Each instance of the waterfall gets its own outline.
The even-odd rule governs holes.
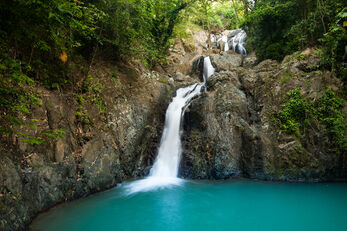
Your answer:
[[[242,30],[238,30],[240,31],[231,39],[232,43],[232,49],[236,52],[240,54],[245,55],[247,54],[245,47],[244,47],[247,36],[246,32]]]
[[[228,37],[225,35],[224,35],[220,37],[216,40],[216,44],[218,48],[220,45],[218,44],[221,40],[223,42],[224,46],[224,51],[228,51],[229,50]]]
[[[200,94],[203,84],[193,84],[193,85],[183,88],[178,89],[176,93],[176,97],[174,97],[168,108],[166,112],[165,123],[164,129],[157,157],[153,166],[150,173],[150,177],[158,177],[162,178],[173,177],[173,178],[177,177],[179,165],[181,154],[181,147],[180,126],[182,118],[182,110],[191,100],[196,95]]]
[[[214,34],[211,34],[210,37],[210,41],[213,43],[217,42],[216,37]]]
[[[207,78],[211,76],[215,71],[215,68],[212,66],[211,61],[209,56],[208,56],[204,58],[203,73],[203,79],[205,84],[207,79]]]
[[[214,72],[214,70],[209,57],[205,57],[204,60],[204,71],[203,69],[204,82],[199,84],[194,84],[187,87],[178,89],[174,98],[167,108],[165,118],[165,123],[159,149],[158,150],[158,155],[148,177],[131,183],[125,186],[128,194],[135,193],[141,191],[147,191],[172,185],[178,185],[182,183],[182,179],[177,177],[182,150],[181,143],[181,132],[180,130],[183,119],[183,114],[193,98],[201,93],[202,90],[205,85],[207,78],[211,76]]]
[[[223,35],[217,36],[212,34],[211,36],[210,34],[211,39],[209,40],[213,43],[216,42],[217,47],[220,47],[219,42],[222,41],[224,45],[224,51],[229,51],[227,50],[232,49],[236,52],[240,54],[245,55],[247,54],[245,47],[245,42],[247,38],[247,35],[245,31],[241,29],[238,29],[233,31],[227,35]],[[230,48],[229,43],[231,43],[231,47]]]
[[[225,34],[224,37],[223,35],[221,40],[223,41],[224,45],[224,51],[228,51],[229,49],[228,38]]]

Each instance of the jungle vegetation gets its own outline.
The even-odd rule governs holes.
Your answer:
[[[347,8],[344,0],[176,0],[2,0],[0,4],[0,113],[1,134],[15,133],[26,138],[32,144],[39,144],[43,138],[34,140],[19,132],[14,128],[24,125],[20,115],[30,114],[30,107],[40,104],[39,96],[34,92],[37,85],[52,90],[72,89],[78,92],[84,89],[74,89],[78,78],[91,79],[87,70],[83,76],[76,76],[71,66],[75,63],[86,63],[90,67],[97,57],[114,62],[137,62],[149,68],[159,64],[163,66],[174,37],[190,37],[186,29],[216,31],[242,27],[248,34],[247,46],[249,51],[255,51],[259,61],[270,58],[280,60],[286,55],[310,46],[318,46],[323,60],[321,67],[331,71],[339,78],[346,82],[347,20]],[[60,138],[64,131],[48,131],[47,136]],[[103,109],[102,100],[98,100],[100,108]],[[34,120],[31,126],[35,129]]]

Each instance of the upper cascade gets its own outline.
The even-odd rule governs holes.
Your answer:
[[[230,31],[226,31],[219,35],[211,34],[210,37],[210,41],[213,45],[215,42],[215,44],[218,48],[222,48],[224,51],[228,51],[231,48],[236,52],[240,54],[245,55],[247,54],[247,52],[244,46],[245,46],[245,42],[247,38],[247,35],[245,31],[241,29],[237,29],[237,30]]]

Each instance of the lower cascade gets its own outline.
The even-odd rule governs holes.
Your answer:
[[[182,179],[177,177],[182,152],[181,143],[181,132],[180,130],[185,110],[189,105],[191,101],[195,96],[199,95],[205,86],[206,81],[215,71],[211,63],[210,57],[204,57],[204,63],[203,76],[204,82],[199,84],[194,84],[187,87],[181,88],[176,91],[176,95],[166,110],[164,130],[161,139],[160,146],[158,150],[158,155],[150,172],[149,176],[144,179],[136,181],[126,185],[127,193],[130,194],[142,191],[147,191],[172,185],[178,185],[182,183]]]

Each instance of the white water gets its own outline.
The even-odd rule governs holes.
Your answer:
[[[232,49],[237,52],[243,55],[246,55],[247,53],[245,47],[244,47],[247,36],[245,31],[242,30],[238,33],[231,39],[232,43]]]
[[[155,177],[168,178],[177,177],[180,159],[182,150],[181,149],[181,142],[180,131],[182,116],[182,110],[191,100],[196,95],[200,94],[203,84],[194,84],[187,87],[178,89],[176,93],[176,97],[174,97],[168,108],[166,112],[165,125],[158,153],[158,156],[150,172],[150,177]]]
[[[180,130],[183,113],[182,111],[195,95],[199,95],[204,84],[205,83],[194,84],[187,87],[178,89],[175,96],[170,104],[166,112],[165,124],[157,157],[151,170],[149,176],[144,179],[131,183],[125,186],[129,195],[140,191],[149,191],[154,189],[176,185],[180,185],[183,180],[177,177],[182,150],[181,147],[181,137]]]
[[[194,84],[184,88],[181,88],[176,91],[176,95],[170,103],[166,112],[164,128],[157,157],[152,168],[151,168],[149,176],[143,179],[125,185],[127,195],[128,194],[132,194],[141,191],[148,191],[169,186],[182,184],[183,180],[177,177],[182,152],[181,141],[181,124],[183,120],[183,114],[193,98],[201,93],[202,89],[205,85],[207,78],[213,74],[215,70],[211,63],[210,57],[204,57],[204,67],[203,74],[204,82],[199,84]]]
[[[222,40],[224,44],[224,51],[228,51],[229,49],[228,39],[227,35],[223,35],[225,36],[222,36]]]
[[[203,78],[205,84],[206,82],[206,80],[215,72],[215,68],[212,66],[211,61],[209,56],[208,56],[204,58],[203,73]]]
[[[213,43],[217,42],[216,37],[214,34],[211,34],[210,37],[210,41]]]
[[[247,54],[245,47],[245,42],[247,38],[247,35],[245,31],[241,29],[238,29],[228,35],[216,36],[217,35],[210,35],[211,37],[211,42],[215,42],[218,48],[219,46],[218,42],[222,41],[224,45],[224,51],[229,51],[227,50],[232,49],[236,52],[240,54],[245,55]],[[234,36],[228,40],[228,37]],[[231,42],[231,47],[229,46],[229,42]]]

